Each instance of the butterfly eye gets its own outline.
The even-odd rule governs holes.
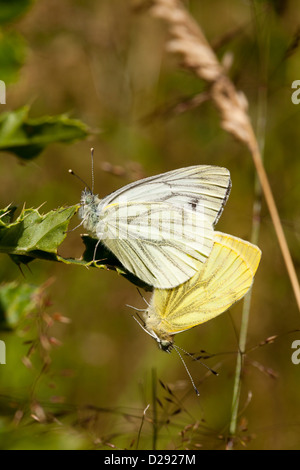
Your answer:
[[[85,188],[85,189],[82,193],[81,200],[81,204],[86,206],[92,204],[94,200],[94,196],[91,191],[87,188]]]

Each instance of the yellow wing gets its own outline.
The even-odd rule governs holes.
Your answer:
[[[173,289],[155,289],[146,321],[147,329],[154,331],[159,337],[178,333],[214,318],[225,311],[233,304],[244,296],[250,288],[261,257],[261,252],[258,247],[244,240],[215,231],[213,248],[209,257],[204,265],[199,263],[199,272],[186,282]]]

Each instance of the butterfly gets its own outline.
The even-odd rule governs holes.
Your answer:
[[[243,297],[250,289],[261,258],[261,250],[255,245],[236,237],[215,231],[214,236],[214,244],[208,259],[205,264],[198,263],[198,272],[186,282],[173,289],[155,289],[147,309],[143,311],[143,329],[155,339],[162,350],[170,352],[174,345],[174,335],[194,327],[218,316]]]
[[[196,273],[200,265],[206,261],[212,249],[214,241],[214,227],[218,221],[229,196],[231,185],[229,169],[216,166],[200,165],[178,169],[136,181],[123,187],[101,199],[87,187],[82,193],[79,213],[83,225],[90,235],[106,246],[121,262],[125,269],[149,285],[158,288],[172,288],[186,281]]]

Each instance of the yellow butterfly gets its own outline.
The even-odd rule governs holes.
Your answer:
[[[148,308],[143,311],[144,329],[157,341],[160,348],[169,353],[173,347],[174,335],[194,327],[211,319],[226,311],[229,307],[244,296],[250,289],[261,258],[261,251],[257,246],[236,237],[218,232],[214,232],[214,243],[213,248],[205,264],[198,263],[199,271],[186,282],[172,289],[155,289]]]

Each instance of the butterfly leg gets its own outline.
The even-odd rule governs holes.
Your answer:
[[[101,241],[101,239],[99,239],[96,244],[95,247],[93,257],[93,263],[97,264],[96,263],[96,253],[99,245]]]

